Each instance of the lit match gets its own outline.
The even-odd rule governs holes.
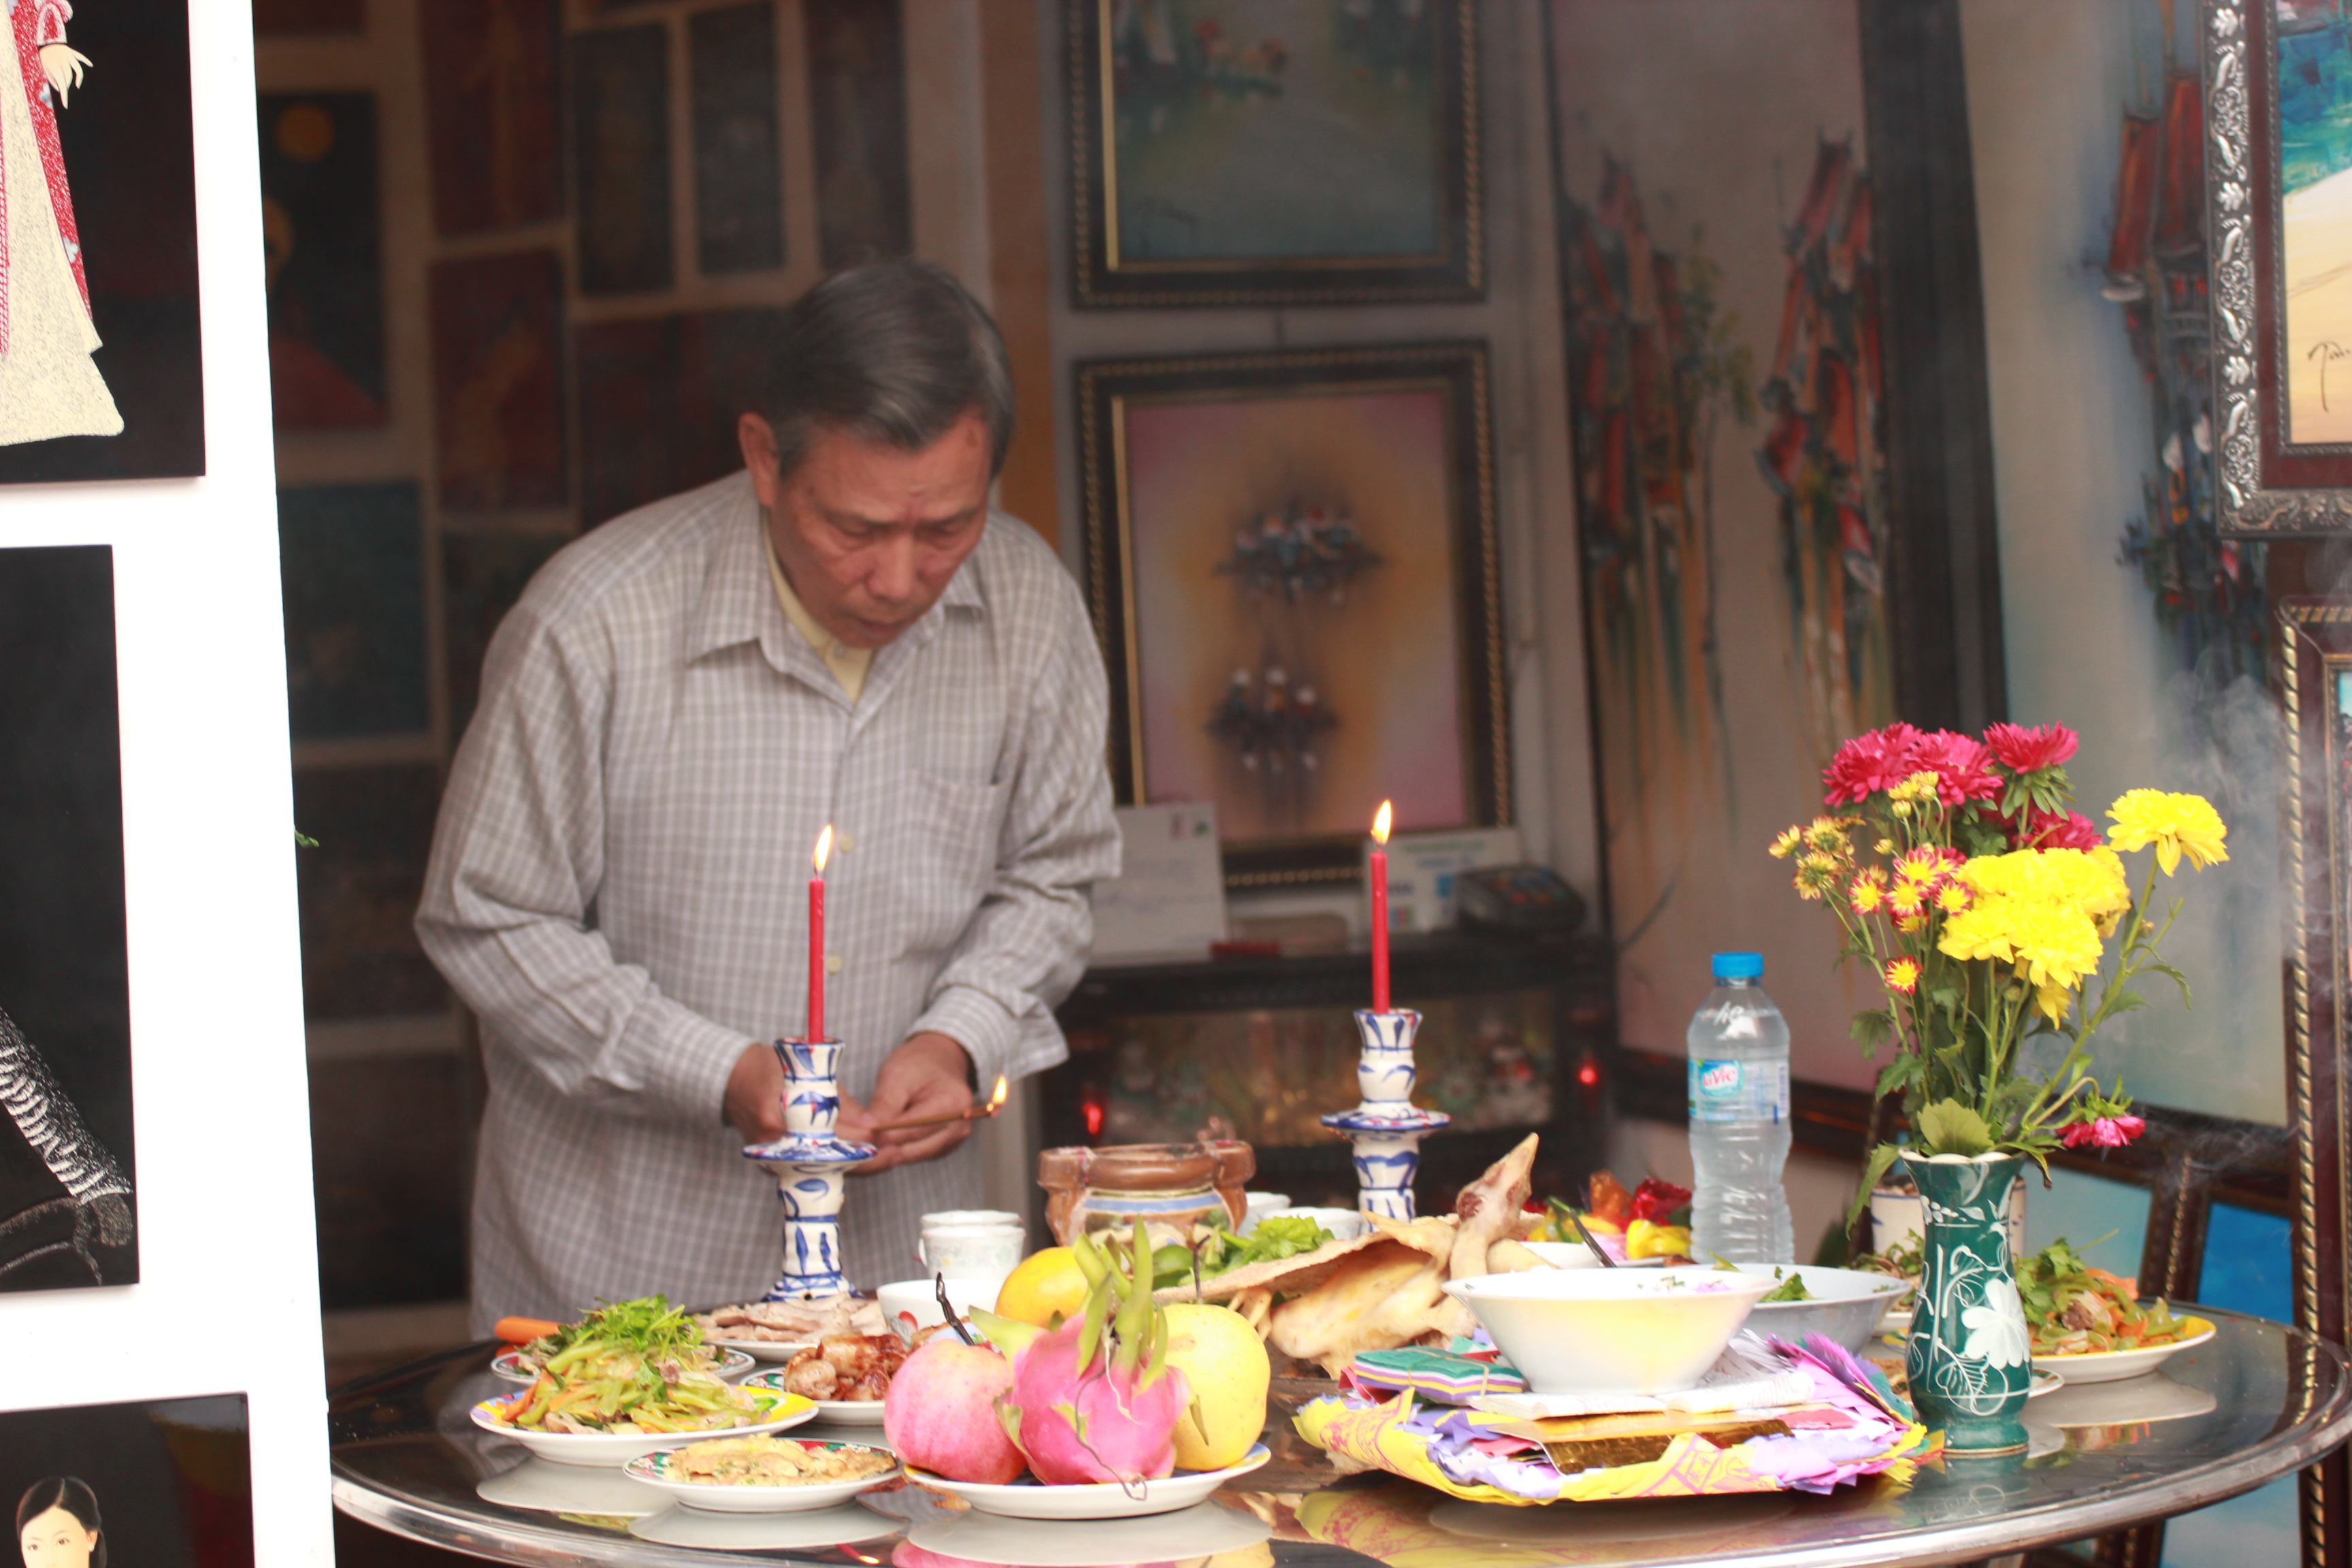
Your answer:
[[[1009,1097],[1009,1081],[1003,1075],[999,1075],[990,1097],[985,1102],[951,1115],[899,1121],[875,1128],[874,1132],[877,1135],[884,1132],[940,1125],[961,1121],[988,1120],[999,1113]]]

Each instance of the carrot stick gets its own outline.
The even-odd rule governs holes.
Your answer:
[[[562,1326],[556,1322],[520,1317],[508,1317],[500,1320],[494,1325],[494,1335],[507,1343],[520,1345],[557,1332]]]

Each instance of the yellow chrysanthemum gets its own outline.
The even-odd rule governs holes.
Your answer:
[[[2036,993],[2036,1006],[2047,1016],[2053,1024],[2063,1024],[2074,994],[2071,988],[2055,984],[2038,987]]]
[[[1927,917],[1924,914],[1898,920],[1895,923],[1897,931],[1907,935],[1916,934],[1925,930],[1927,923]]]
[[[1927,891],[1916,884],[1897,882],[1886,895],[1887,908],[1896,921],[1906,921],[1920,917],[1925,913],[1927,903]]]
[[[1937,773],[1932,771],[1923,771],[1911,774],[1889,790],[1890,798],[1896,803],[1916,804],[1934,797],[1938,781]]]
[[[2224,845],[2227,826],[2209,802],[2198,795],[2144,789],[2130,790],[2116,801],[2107,813],[2116,823],[2108,835],[2114,848],[2129,852],[2154,844],[2159,864],[2168,876],[2173,875],[2184,852],[2198,869],[2229,858]]]
[[[1821,899],[1834,887],[1841,868],[1832,857],[1809,852],[1800,858],[1791,882],[1801,897],[1809,900]]]
[[[1938,944],[1941,951],[1964,961],[1989,959],[2016,964],[2021,977],[2037,988],[2037,1005],[2054,1018],[2063,1017],[2064,1004],[2056,993],[2072,991],[2097,968],[2103,953],[2100,925],[2129,905],[2121,863],[2111,850],[2026,850],[1971,859],[1959,871],[1958,879],[1974,897],[1970,907],[1948,918]]]
[[[1854,913],[1864,916],[1875,913],[1885,902],[1885,890],[1874,881],[1865,877],[1858,877],[1853,880],[1849,892],[1849,903]]]
[[[1906,956],[1892,960],[1885,966],[1883,978],[1887,987],[1896,993],[1908,995],[1915,992],[1921,974],[1921,966],[1916,960]]]
[[[1937,851],[1927,847],[1909,851],[1895,862],[1892,872],[1898,882],[1923,886],[1934,881],[1945,872],[1945,864]]]
[[[1936,891],[1933,901],[1938,910],[1948,915],[1962,912],[1970,906],[1972,900],[1970,893],[1965,884],[1956,879],[1947,882]]]
[[[1803,846],[1804,831],[1802,826],[1791,826],[1777,837],[1769,847],[1769,856],[1776,858],[1788,858]]]

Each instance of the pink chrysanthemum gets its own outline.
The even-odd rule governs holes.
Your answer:
[[[2144,1133],[2147,1124],[2142,1117],[2126,1113],[2073,1122],[2060,1129],[2060,1139],[2067,1148],[2119,1148],[2127,1145]]]
[[[1911,760],[1914,768],[1937,773],[1937,797],[1948,808],[2000,795],[2004,782],[1988,767],[1993,755],[1982,742],[1951,731],[1938,731],[1920,737],[1915,745]]]
[[[1858,736],[1845,742],[1823,774],[1825,805],[1833,805],[1859,803],[1902,782],[1916,768],[1912,765],[1913,751],[1921,738],[1920,731],[1900,721],[1882,730]]]
[[[2105,841],[2096,826],[2080,813],[2048,814],[2028,803],[2018,820],[2007,824],[2014,847],[2089,850],[2100,847]]]
[[[2002,765],[2014,773],[2024,773],[2062,764],[2074,755],[2079,742],[2077,733],[2058,723],[2031,728],[1998,721],[1986,728],[1985,742]]]

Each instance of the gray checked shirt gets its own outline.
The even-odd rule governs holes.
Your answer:
[[[1107,680],[1076,584],[1033,531],[998,515],[932,610],[877,656],[856,705],[782,613],[771,586],[754,489],[742,473],[609,522],[561,552],[536,577],[491,641],[478,710],[457,752],[415,924],[427,952],[479,1018],[488,1086],[473,1209],[472,1292],[478,1331],[503,1313],[569,1318],[595,1302],[657,1292],[697,1305],[756,1299],[780,1272],[782,1215],[773,1180],[747,1161],[720,1112],[727,1079],[745,1045],[803,1029],[810,850],[828,820],[838,835],[827,878],[827,1032],[845,1042],[843,1086],[866,1098],[885,1057],[911,1033],[937,1029],[967,1047],[982,1086],[1041,1070],[1066,1056],[1052,1009],[1076,981],[1090,937],[1089,885],[1118,873],[1118,841],[1104,762]],[[947,1158],[850,1182],[842,1226],[849,1277],[866,1287],[915,1275],[919,1215],[978,1201],[979,1163],[969,1141]]]

